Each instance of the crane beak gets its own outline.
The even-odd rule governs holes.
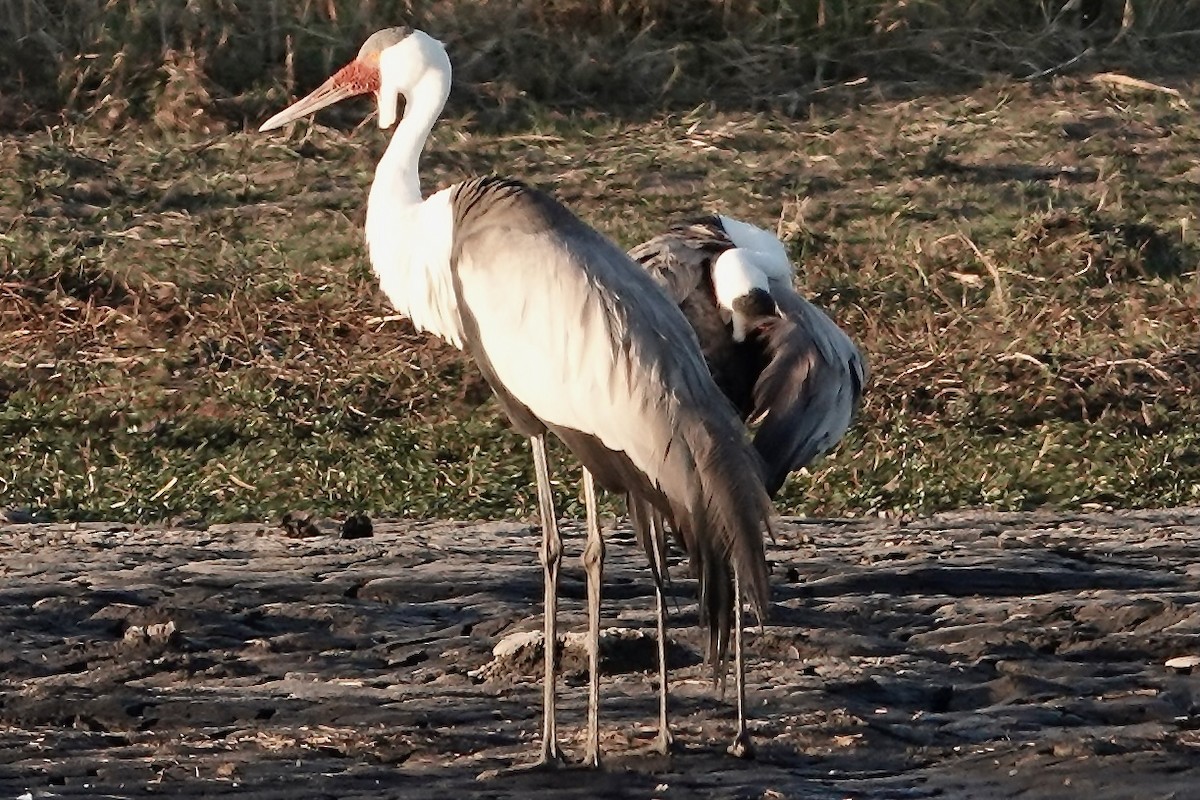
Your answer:
[[[379,83],[378,67],[355,60],[340,70],[314,91],[269,119],[259,127],[260,132],[274,130],[349,97],[372,92],[377,90]]]

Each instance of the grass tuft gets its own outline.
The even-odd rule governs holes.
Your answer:
[[[112,129],[127,120],[151,120],[166,130],[243,124],[304,87],[312,87],[351,56],[367,34],[388,25],[407,24],[433,32],[452,47],[461,84],[455,107],[492,117],[535,112],[543,104],[581,108],[689,108],[706,101],[729,109],[802,112],[815,96],[854,78],[973,86],[993,75],[1048,78],[1058,74],[1115,70],[1158,72],[1189,69],[1200,34],[1200,0],[1045,0],[1017,4],[1004,0],[826,0],[675,3],[653,0],[595,4],[578,0],[414,3],[396,0],[297,2],[289,0],[192,0],[186,3],[13,0],[0,15],[0,34],[16,44],[0,52],[0,123],[35,125],[61,113]]]
[[[1124,3],[999,3],[888,2],[712,3],[570,3],[298,3],[215,0],[173,4],[20,1],[0,12],[17,45],[0,53],[0,124],[29,122],[63,106],[86,122],[13,133],[0,149],[0,336],[0,507],[25,506],[62,519],[276,519],[286,510],[462,518],[524,516],[534,512],[527,446],[509,430],[475,369],[455,352],[391,316],[366,262],[361,232],[366,191],[385,136],[371,125],[346,132],[305,123],[287,139],[237,131],[325,77],[381,21],[408,20],[444,35],[456,57],[461,85],[422,162],[427,189],[491,171],[511,174],[551,189],[589,222],[629,247],[681,217],[715,209],[778,230],[798,265],[797,283],[860,341],[873,373],[860,423],[836,452],[786,485],[781,511],[819,515],[924,513],[968,505],[1007,509],[1163,506],[1200,503],[1200,242],[1196,239],[1200,124],[1187,104],[1196,82],[1169,73],[1194,40],[1195,1]],[[565,514],[581,513],[573,474],[560,468],[556,483]],[[1169,70],[1137,81],[1090,73],[1122,66]]]

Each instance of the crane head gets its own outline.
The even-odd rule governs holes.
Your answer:
[[[743,342],[755,320],[768,316],[779,316],[779,311],[770,292],[771,269],[762,266],[770,260],[757,251],[736,247],[723,252],[713,261],[710,274],[714,296],[721,318],[731,326],[731,335],[735,342]]]
[[[380,126],[386,128],[395,123],[397,116],[397,101],[399,96],[408,92],[432,67],[449,74],[449,61],[441,44],[422,32],[406,27],[393,27],[376,32],[364,42],[357,56],[312,92],[260,125],[260,132],[273,130],[347,98],[363,94],[374,93],[378,101]]]

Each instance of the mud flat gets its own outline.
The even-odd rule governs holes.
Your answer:
[[[749,634],[749,688],[759,758],[749,763],[725,755],[734,715],[709,680],[685,563],[673,562],[672,706],[679,752],[669,759],[638,752],[653,739],[656,704],[650,657],[653,599],[642,557],[623,528],[610,532],[604,625],[614,628],[602,691],[607,770],[477,780],[478,773],[527,757],[539,732],[540,690],[535,658],[493,661],[492,648],[507,635],[541,626],[537,531],[522,523],[378,522],[372,539],[290,538],[271,526],[215,526],[204,531],[113,526],[0,525],[0,797],[454,798],[714,797],[727,798],[1200,798],[1200,665],[1200,571],[1200,508],[1165,511],[1067,514],[956,513],[909,521],[784,520],[769,551],[774,591],[770,620]],[[580,754],[586,677],[568,648],[559,722],[569,750]],[[583,630],[580,527],[569,525],[565,628]]]

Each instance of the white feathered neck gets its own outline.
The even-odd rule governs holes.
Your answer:
[[[418,30],[380,54],[379,124],[386,129],[395,121],[398,97],[405,97],[405,111],[376,170],[368,199],[366,237],[371,263],[381,287],[397,311],[411,319],[418,329],[428,331],[461,349],[463,345],[462,328],[454,293],[450,262],[454,233],[454,217],[449,190],[443,190],[426,199],[422,197],[418,168],[421,152],[450,94],[451,64],[441,43]]]

